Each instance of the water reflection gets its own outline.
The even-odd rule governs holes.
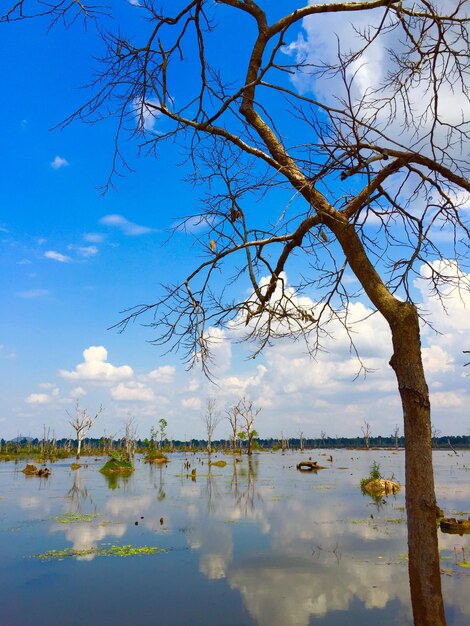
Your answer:
[[[132,477],[128,475],[120,475],[116,473],[104,473],[106,474],[101,474],[104,478],[106,482],[107,487],[111,490],[115,490],[122,487],[126,487],[130,481]]]
[[[93,512],[96,512],[96,506],[93,505],[93,500],[91,495],[88,491],[86,484],[82,478],[80,468],[73,471],[73,483],[66,496],[70,501],[72,505],[71,510],[75,513],[81,512],[82,504],[83,503],[88,501],[93,508]]]
[[[127,530],[127,525],[123,523],[112,523],[100,517],[97,511],[97,507],[81,473],[81,467],[73,471],[73,478],[72,485],[67,493],[66,500],[67,504],[62,515],[56,516],[55,522],[50,529],[52,533],[64,533],[65,539],[70,543],[73,550],[80,551],[96,548],[100,542],[107,538],[121,538]],[[95,558],[94,553],[78,555],[76,560],[90,561]]]
[[[36,600],[49,626],[59,626],[64,605],[49,609],[59,596],[81,584],[87,586],[90,606],[95,608],[84,621],[88,626],[124,623],[125,599],[132,598],[135,615],[125,623],[152,621],[157,600],[166,626],[236,624],[240,626],[289,626],[336,625],[369,623],[403,626],[412,624],[406,556],[407,539],[403,492],[385,499],[379,508],[359,491],[360,478],[367,474],[372,460],[380,460],[386,473],[403,474],[403,456],[384,453],[361,454],[335,451],[332,466],[315,475],[297,472],[295,466],[301,455],[259,454],[249,458],[222,457],[227,463],[226,467],[208,466],[206,457],[174,455],[167,466],[151,466],[137,461],[133,477],[119,477],[111,490],[99,470],[99,460],[72,473],[69,466],[54,467],[46,490],[39,482],[23,480],[23,475],[0,473],[0,525],[1,571],[7,571],[11,597],[23,597],[22,605],[11,608],[9,626],[29,626],[27,612]],[[43,588],[36,599],[19,559],[51,549],[88,549],[110,544],[166,547],[170,551],[162,557],[107,558],[104,562],[88,554],[86,565],[74,559],[73,564],[28,562],[38,571],[35,580],[43,580],[43,572],[56,572],[55,590]],[[444,592],[449,626],[462,626],[469,622],[468,571],[455,565],[464,558],[470,560],[470,538],[440,534]],[[436,464],[438,501],[446,513],[468,512],[470,493],[465,461],[439,457]],[[90,521],[65,524],[53,519],[68,513],[97,515]],[[107,588],[123,588],[110,599]],[[106,584],[101,579],[102,567],[106,567]],[[191,603],[186,602],[187,590],[191,590]]]
[[[399,554],[406,542],[406,529],[400,513],[394,514],[390,505],[389,521],[376,521],[373,514],[358,520],[350,521],[350,504],[347,497],[329,497],[322,502],[323,493],[319,491],[313,508],[311,501],[288,494],[276,495],[271,484],[263,484],[257,489],[259,459],[239,463],[234,459],[230,481],[231,501],[224,500],[224,507],[213,507],[217,476],[208,477],[206,492],[208,508],[214,515],[207,520],[202,506],[191,512],[196,529],[190,535],[190,546],[200,553],[200,572],[209,579],[226,578],[231,588],[239,592],[249,613],[259,626],[308,626],[312,617],[321,618],[330,612],[351,610],[352,602],[359,600],[363,609],[383,609],[394,600],[403,605],[397,625],[411,623],[406,563]],[[269,540],[259,541],[249,556],[237,559],[234,548],[239,523],[250,523]],[[375,544],[365,551],[363,542]]]

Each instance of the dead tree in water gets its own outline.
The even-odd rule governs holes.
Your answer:
[[[75,430],[77,442],[77,451],[76,456],[78,460],[80,457],[82,441],[86,436],[103,410],[102,405],[93,417],[90,416],[87,409],[81,409],[77,399],[75,410],[75,416],[73,417],[67,412],[72,419],[68,422],[73,428]]]

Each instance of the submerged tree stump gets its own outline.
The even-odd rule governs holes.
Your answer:
[[[461,535],[466,534],[470,534],[470,516],[467,520],[463,519],[449,518],[442,518],[440,521],[440,528],[442,532],[450,534],[457,534]]]
[[[315,461],[302,461],[297,464],[296,468],[300,471],[315,471],[320,469],[324,469],[324,467],[323,466],[319,466],[317,462]]]

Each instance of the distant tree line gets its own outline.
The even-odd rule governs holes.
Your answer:
[[[365,448],[363,436],[354,437],[326,436],[319,437],[267,438],[256,437],[253,443],[254,450],[289,450],[333,448]],[[40,450],[44,445],[44,440],[40,438],[22,437],[21,435],[12,440],[0,439],[0,452],[7,453],[13,453],[20,450],[25,452]],[[114,439],[107,437],[98,438],[84,438],[81,443],[83,454],[91,451],[105,453],[120,449],[126,445],[125,438]],[[164,439],[160,441],[161,448],[171,451],[207,451],[209,443],[207,439],[192,438],[185,441]],[[465,435],[441,436],[433,437],[433,449],[470,448],[470,434]],[[369,436],[369,447],[391,448],[404,447],[405,442],[404,437],[391,436]],[[68,451],[72,453],[78,449],[78,443],[77,439],[63,438],[54,441],[54,446],[59,450]],[[230,449],[233,442],[228,438],[211,441],[211,451]],[[137,451],[145,451],[152,448],[152,439],[146,438],[139,438],[135,440]],[[241,440],[239,444],[241,450],[247,450],[248,442]]]

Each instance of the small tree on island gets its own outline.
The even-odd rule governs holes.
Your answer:
[[[103,410],[103,407],[100,405],[99,409],[92,418],[88,413],[88,409],[80,409],[79,402],[77,399],[75,410],[75,416],[72,416],[67,410],[67,413],[71,419],[69,423],[73,428],[75,430],[77,442],[77,449],[76,458],[80,459],[81,448],[82,442],[94,424],[96,420]]]
[[[244,423],[245,429],[238,434],[239,440],[247,440],[247,454],[252,456],[253,448],[253,439],[259,435],[253,427],[255,419],[260,412],[262,408],[255,409],[253,401],[243,397],[234,408]]]

